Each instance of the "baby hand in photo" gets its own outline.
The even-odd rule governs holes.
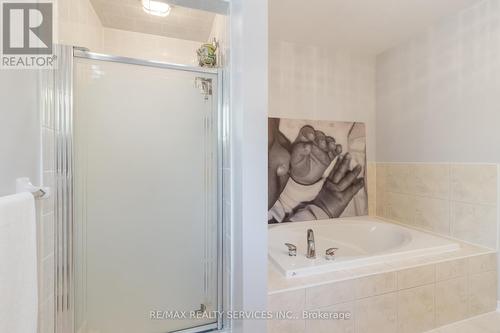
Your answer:
[[[349,169],[351,161],[351,157],[349,153],[347,153],[342,157],[340,155],[331,172],[318,195],[314,200],[313,203],[319,207],[332,218],[335,218],[340,216],[354,196],[364,187],[364,178],[358,178],[362,170],[360,165],[355,166],[352,170]]]

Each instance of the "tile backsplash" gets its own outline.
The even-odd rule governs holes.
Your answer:
[[[374,183],[375,190],[375,209],[370,210],[377,216],[428,230],[433,232],[490,248],[497,248],[498,221],[497,205],[498,165],[492,164],[461,164],[377,163],[375,167]]]

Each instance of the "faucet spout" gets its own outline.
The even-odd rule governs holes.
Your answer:
[[[308,229],[307,232],[307,252],[306,257],[310,259],[314,259],[316,258],[315,247],[314,233],[312,229]]]

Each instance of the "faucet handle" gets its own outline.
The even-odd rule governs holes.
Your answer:
[[[327,260],[334,260],[335,258],[335,252],[339,249],[337,248],[328,248],[325,252],[325,256]]]
[[[289,243],[285,243],[285,244],[288,248],[288,255],[291,256],[296,256],[297,254],[297,246],[293,244]]]

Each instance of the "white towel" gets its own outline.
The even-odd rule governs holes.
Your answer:
[[[37,280],[36,221],[34,197],[31,193],[22,193],[0,198],[0,332],[11,333],[37,333],[37,313],[38,309]]]

